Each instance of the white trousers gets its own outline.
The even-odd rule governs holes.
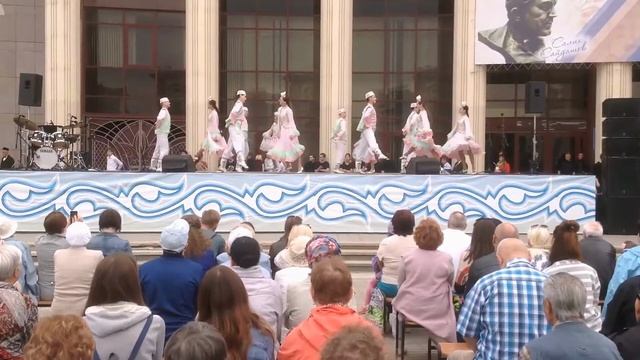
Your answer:
[[[156,143],[154,151],[152,157],[150,166],[152,170],[162,170],[162,159],[169,153],[169,149],[168,134],[156,134]]]
[[[346,153],[347,146],[346,141],[334,141],[333,143],[332,141],[333,147],[333,163],[334,167],[338,167],[344,160],[344,157]]]
[[[226,150],[222,153],[222,159],[229,160],[233,158],[234,150],[238,161],[244,161],[245,157],[246,143],[245,139],[241,130],[237,129],[234,125],[229,128],[229,137],[227,146]]]
[[[381,153],[377,142],[375,136],[374,131],[370,128],[365,128],[361,133],[361,137],[359,141],[354,145],[353,156],[356,161],[361,161],[368,162],[374,160],[374,155],[378,155]]]

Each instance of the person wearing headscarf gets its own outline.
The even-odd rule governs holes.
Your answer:
[[[140,280],[144,302],[153,313],[162,317],[166,326],[165,341],[178,329],[196,317],[197,309],[197,297],[201,279],[204,275],[204,271],[201,265],[183,256],[183,251],[187,245],[190,226],[188,222],[182,219],[177,219],[162,230],[160,237],[160,242],[163,252],[161,256],[142,265],[139,270]]]
[[[362,166],[362,162],[370,164],[371,172],[375,172],[373,165],[379,160],[386,160],[389,158],[383,154],[379,147],[375,136],[375,132],[377,121],[376,111],[374,107],[377,101],[376,94],[372,91],[368,91],[365,95],[365,97],[367,104],[363,110],[361,118],[356,130],[361,133],[360,140],[354,144],[353,155],[356,161],[356,172],[363,173]]]
[[[25,345],[31,336],[34,327],[38,319],[38,311],[37,306],[29,297],[19,292],[14,285],[17,281],[20,273],[20,269],[21,255],[19,250],[13,246],[2,244],[0,247],[0,359],[22,359],[23,349]]]
[[[157,116],[155,124],[156,144],[151,160],[150,169],[156,171],[162,171],[162,159],[169,154],[169,147],[168,136],[170,132],[171,124],[171,117],[169,111],[171,104],[168,98],[164,97],[159,100],[161,108]]]
[[[249,127],[246,123],[246,113],[244,103],[246,102],[247,96],[246,92],[243,90],[238,90],[236,94],[236,101],[230,112],[228,117],[225,121],[225,125],[228,129],[229,135],[227,143],[227,147],[222,156],[219,168],[219,171],[226,172],[226,168],[227,162],[233,158],[235,151],[236,165],[236,172],[242,172],[249,168],[245,161],[247,156],[246,141],[243,131],[243,127]]]
[[[69,314],[81,316],[83,315],[91,284],[94,272],[98,264],[103,258],[102,252],[98,250],[89,250],[85,247],[89,242],[91,238],[91,233],[89,228],[84,222],[76,222],[68,226],[66,233],[66,238],[69,248],[57,250],[54,255],[54,294],[51,307],[51,312],[58,315],[65,314]]]
[[[286,91],[280,93],[278,115],[280,127],[279,136],[277,141],[272,148],[267,154],[272,158],[277,161],[283,162],[287,164],[287,170],[291,170],[291,162],[298,162],[298,174],[303,171],[301,160],[302,155],[305,151],[305,147],[299,143],[298,138],[301,135],[296,126],[292,110],[290,106],[290,99]]]

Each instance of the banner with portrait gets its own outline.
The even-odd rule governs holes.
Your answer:
[[[533,63],[587,63],[610,62],[640,62],[640,0],[476,0],[475,42],[475,63],[479,65],[494,64]]]

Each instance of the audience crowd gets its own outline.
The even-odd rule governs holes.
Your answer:
[[[19,224],[0,217],[0,359],[28,359],[271,360],[332,360],[385,359],[389,351],[383,343],[384,330],[375,319],[380,297],[391,305],[391,318],[411,321],[424,329],[429,338],[439,343],[457,343],[459,350],[449,353],[449,359],[640,359],[640,247],[629,247],[617,258],[615,249],[605,238],[599,222],[585,223],[579,239],[580,225],[574,221],[563,221],[551,231],[545,224],[531,226],[523,242],[515,225],[486,217],[469,224],[463,212],[451,212],[445,230],[432,218],[417,219],[409,210],[397,210],[391,220],[389,234],[380,244],[372,263],[376,276],[372,278],[360,311],[356,311],[354,284],[339,242],[329,235],[317,234],[296,215],[285,221],[283,236],[263,253],[252,224],[244,221],[232,229],[226,240],[216,232],[221,214],[209,209],[201,216],[187,215],[168,224],[159,235],[160,256],[138,266],[129,242],[121,238],[122,219],[116,210],[108,209],[99,216],[99,233],[94,235],[78,215],[68,218],[56,210],[44,217],[44,233],[34,244],[38,266],[32,259],[30,247],[15,237]],[[50,315],[39,319],[38,305],[50,304]]]

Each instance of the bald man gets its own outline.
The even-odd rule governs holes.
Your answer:
[[[499,263],[495,252],[493,252],[477,259],[471,264],[468,277],[468,281],[465,285],[465,290],[464,294],[466,295],[477,282],[479,279],[500,269]],[[519,238],[519,233],[517,227],[510,223],[500,223],[494,231],[493,240],[494,249],[496,248],[501,241],[508,238]]]
[[[496,257],[501,269],[481,278],[466,297],[458,322],[457,330],[476,350],[475,359],[517,359],[519,350],[530,341],[546,334],[550,330],[544,314],[543,298],[543,287],[546,276],[534,268],[530,261],[530,254],[525,244],[516,237],[509,237],[498,242]],[[513,233],[508,224],[500,229]]]

